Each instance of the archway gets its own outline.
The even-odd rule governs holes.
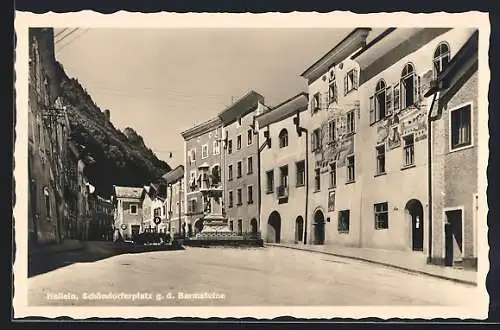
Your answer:
[[[413,200],[408,201],[405,207],[405,211],[408,217],[411,222],[411,243],[413,251],[423,251],[424,241],[424,226],[423,211],[423,207],[420,201],[415,199],[411,199]]]
[[[302,242],[303,238],[304,222],[302,216],[298,216],[296,219],[296,227],[295,241],[298,243]]]
[[[196,234],[202,231],[203,227],[203,219],[201,219],[197,220],[194,224],[195,230],[195,234]]]
[[[268,224],[267,241],[271,243],[280,243],[281,222],[281,218],[279,213],[277,211],[273,211],[270,215],[268,220]]]
[[[322,211],[321,210],[317,210],[314,215],[314,227],[315,225],[314,231],[315,235],[314,240],[314,244],[318,244],[319,245],[324,244],[325,236],[325,224],[324,215]]]
[[[257,235],[258,229],[257,220],[254,218],[252,218],[250,223],[251,229],[251,233],[253,236]]]

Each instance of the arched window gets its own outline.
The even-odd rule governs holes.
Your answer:
[[[385,81],[382,79],[377,83],[375,93],[375,104],[376,116],[376,120],[380,120],[386,117],[386,85]]]
[[[288,133],[286,129],[282,129],[279,135],[279,147],[282,148],[287,147],[288,145]]]
[[[414,104],[417,100],[418,84],[418,78],[415,72],[415,69],[412,63],[407,63],[403,69],[401,76],[401,109],[403,109]]]
[[[437,47],[434,53],[433,60],[434,73],[436,77],[440,72],[444,70],[448,64],[450,60],[450,50],[449,45],[445,42],[441,42]]]
[[[45,202],[46,212],[47,217],[49,217],[51,216],[50,193],[47,187],[44,187],[43,191],[44,193]]]

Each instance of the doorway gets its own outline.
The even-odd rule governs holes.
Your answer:
[[[445,212],[446,219],[445,228],[445,266],[453,266],[456,262],[460,262],[462,260],[463,242],[463,236],[462,232],[463,228],[463,214],[461,209],[457,209],[451,210]]]
[[[138,225],[132,225],[131,228],[131,233],[133,240],[138,234],[139,236],[140,226]]]
[[[252,218],[250,223],[251,229],[251,233],[253,237],[256,237],[258,230],[257,220],[254,218]]]
[[[280,214],[276,211],[273,211],[270,215],[268,221],[268,226],[267,241],[271,243],[280,243],[281,220]]]
[[[314,244],[320,245],[324,244],[325,238],[325,224],[324,215],[322,211],[321,210],[317,210],[314,215],[314,224],[315,228],[314,233],[315,233]]]
[[[296,243],[302,242],[303,238],[304,223],[302,216],[298,216],[296,219],[296,232],[295,239]]]
[[[424,226],[423,211],[423,207],[420,201],[415,199],[411,199],[413,200],[408,201],[405,208],[406,213],[409,218],[411,222],[411,243],[413,251],[423,251],[424,243]]]

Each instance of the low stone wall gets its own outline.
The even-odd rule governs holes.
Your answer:
[[[220,246],[239,247],[243,246],[250,247],[264,247],[263,239],[248,240],[236,239],[223,239],[219,240],[209,239],[186,239],[183,241],[183,245],[188,246],[194,247],[215,246]]]

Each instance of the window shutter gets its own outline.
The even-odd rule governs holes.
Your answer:
[[[373,124],[375,121],[375,111],[374,96],[371,96],[369,101],[370,123],[371,124]]]
[[[358,87],[358,72],[359,71],[355,70],[353,72],[353,85],[354,89],[357,89]]]
[[[420,89],[420,76],[419,76],[415,74],[413,77],[414,81],[414,101],[415,103],[419,101],[420,99],[421,92]]]
[[[335,81],[333,84],[334,92],[333,99],[334,97],[333,102],[337,102],[338,100],[338,91],[337,84]]]
[[[320,94],[320,109],[327,109],[329,104],[329,93],[324,93]]]
[[[348,94],[347,93],[348,85],[348,77],[346,74],[344,77],[344,95]]]
[[[311,113],[314,113],[314,95],[311,99],[310,103]]]
[[[393,90],[392,86],[390,86],[386,88],[386,116],[388,116],[392,115],[393,108],[392,105],[392,96]]]
[[[311,134],[311,151],[315,151],[315,133],[314,130]]]
[[[394,97],[393,98],[393,108],[394,112],[397,112],[400,108],[400,84],[398,83],[394,85],[393,89],[393,93]]]

